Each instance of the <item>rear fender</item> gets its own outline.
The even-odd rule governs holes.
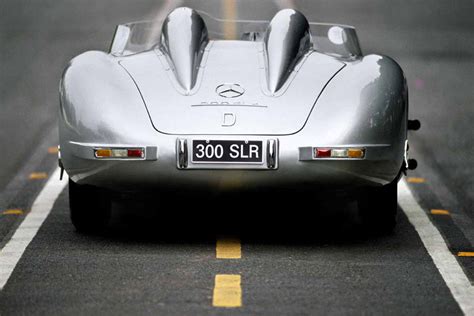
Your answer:
[[[133,81],[123,68],[119,65],[116,58],[103,52],[91,51],[82,54],[72,60],[64,72],[60,85],[60,114],[59,131],[62,158],[64,165],[68,170],[72,148],[70,142],[87,143],[122,144],[137,144],[152,143],[151,135],[155,134],[150,119],[138,90]]]
[[[408,102],[406,81],[402,70],[396,62],[388,57],[376,55],[368,55],[360,60],[349,63],[329,82],[319,98],[311,114],[303,132],[310,132],[317,140],[317,145],[322,146],[361,144],[375,145],[380,144],[390,145],[394,156],[401,166],[404,152],[404,145],[407,135],[407,122]]]

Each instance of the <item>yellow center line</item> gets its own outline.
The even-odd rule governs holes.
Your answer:
[[[51,154],[57,154],[58,152],[58,148],[57,146],[53,146],[48,148],[48,153]]]
[[[23,213],[24,212],[20,209],[10,209],[3,211],[2,214],[5,215],[22,215]]]
[[[458,252],[457,256],[458,255],[460,257],[474,257],[474,252]]]
[[[407,182],[412,183],[424,183],[425,181],[425,179],[420,177],[408,177],[407,180]]]
[[[223,22],[224,33],[224,37],[227,41],[228,40],[236,39],[236,26],[235,22],[236,18],[236,0],[224,0],[223,3],[223,7],[224,19],[227,20]]]
[[[43,172],[34,172],[29,175],[29,179],[31,180],[46,179],[47,177],[47,173]]]
[[[436,215],[450,215],[450,212],[448,210],[436,209],[432,209],[431,212],[431,214]]]
[[[242,306],[242,298],[241,279],[241,275],[231,274],[220,274],[215,276],[215,282],[213,294],[213,298],[212,303],[214,307],[220,307],[233,308]]]
[[[216,258],[219,259],[240,259],[241,257],[241,243],[239,239],[237,238],[218,238],[216,244]]]

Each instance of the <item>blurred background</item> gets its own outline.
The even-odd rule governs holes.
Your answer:
[[[58,85],[62,71],[70,59],[86,50],[108,50],[117,24],[139,20],[161,18],[174,7],[184,5],[203,10],[217,17],[235,19],[270,19],[280,8],[293,7],[301,11],[312,21],[349,24],[356,27],[364,54],[376,53],[388,55],[398,61],[406,73],[410,91],[410,117],[422,120],[422,129],[411,136],[412,156],[418,159],[420,167],[417,172],[430,175],[432,184],[456,207],[472,215],[474,195],[474,174],[472,158],[474,154],[474,95],[473,91],[474,59],[474,2],[470,0],[445,1],[431,0],[422,1],[328,0],[313,1],[227,0],[160,1],[142,0],[126,1],[118,0],[1,0],[0,5],[0,147],[0,192],[41,143],[57,144],[56,124],[58,108]]]
[[[382,314],[461,314],[459,307],[425,247],[404,213],[400,211],[395,234],[378,238],[367,236],[352,214],[356,204],[342,207],[334,200],[320,206],[313,201],[310,209],[300,207],[305,200],[285,204],[274,198],[275,208],[262,199],[263,206],[251,208],[246,213],[230,198],[234,210],[223,203],[212,203],[216,212],[184,212],[174,203],[151,204],[160,210],[151,221],[136,212],[137,208],[149,211],[148,205],[124,204],[123,222],[103,236],[87,236],[76,233],[69,221],[68,194],[64,189],[38,233],[21,258],[5,288],[0,293],[0,314],[113,314],[215,314],[219,312],[210,304],[215,273],[238,273],[242,275],[244,307],[231,311],[237,314]],[[474,162],[474,35],[474,0],[425,0],[421,1],[383,0],[188,0],[0,0],[0,212],[0,249],[23,219],[32,202],[56,164],[58,89],[62,72],[70,59],[88,50],[108,51],[117,24],[149,19],[161,19],[176,6],[187,6],[209,12],[213,16],[226,19],[271,19],[279,9],[291,7],[300,10],[312,21],[348,24],[356,27],[363,53],[385,54],[395,59],[405,71],[409,86],[410,118],[422,120],[421,130],[409,134],[411,156],[418,160],[418,168],[408,174],[419,181],[408,184],[425,212],[435,208],[452,216],[428,214],[452,253],[465,252],[472,255],[456,257],[469,279],[474,281]],[[215,260],[216,235],[233,233],[243,239],[243,260]],[[32,230],[28,226],[16,243],[23,247]],[[6,266],[11,266],[11,253],[5,250]],[[40,205],[36,210],[45,211],[46,205]],[[436,240],[424,233],[424,240]],[[318,213],[319,209],[332,211]]]

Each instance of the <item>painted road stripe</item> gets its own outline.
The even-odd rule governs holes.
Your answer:
[[[213,299],[212,304],[216,307],[220,307],[233,308],[242,306],[241,276],[234,274],[220,274],[215,276],[215,284],[213,294]]]
[[[157,38],[159,38],[161,31],[161,26],[163,22],[169,13],[174,9],[178,7],[182,4],[183,0],[165,0],[156,13],[151,14],[150,20],[157,21],[154,23],[158,24],[149,31],[145,42],[151,43],[155,43]]]
[[[58,154],[58,150],[59,151],[57,146],[52,146],[48,148],[48,153],[51,154]]]
[[[398,201],[400,206],[416,230],[433,261],[451,292],[464,314],[469,315],[474,315],[474,288],[471,284],[468,278],[464,273],[455,256],[449,250],[443,238],[437,228],[433,225],[428,216],[419,205],[416,201],[406,182],[401,180],[398,187],[399,191]]]
[[[34,172],[29,175],[29,179],[33,180],[46,179],[48,177],[47,173],[43,172]]]
[[[240,259],[241,257],[241,243],[239,239],[237,238],[219,238],[216,243],[216,258],[219,259]]]
[[[225,20],[223,25],[224,31],[224,38],[227,40],[231,40],[236,38],[236,23],[235,23],[237,12],[236,1],[234,0],[224,0],[223,5],[223,10],[224,18]]]
[[[408,177],[407,180],[407,182],[412,183],[424,183],[425,181],[425,179],[420,177]]]
[[[4,287],[18,262],[29,244],[50,212],[57,198],[67,184],[67,181],[60,181],[59,178],[60,171],[58,167],[52,176],[48,181],[34,202],[30,211],[17,229],[12,237],[0,252],[0,291]]]
[[[430,212],[431,214],[436,215],[450,215],[450,212],[446,210],[436,209],[432,209]]]
[[[458,255],[460,257],[474,257],[474,252],[458,252],[457,256]]]
[[[10,209],[3,211],[2,214],[5,215],[22,215],[23,213],[24,212],[20,209]]]
[[[296,8],[296,6],[293,0],[274,0],[274,2],[279,8],[280,9],[292,8]]]

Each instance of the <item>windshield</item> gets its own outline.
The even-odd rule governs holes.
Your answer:
[[[319,52],[342,58],[356,58],[362,55],[355,29],[350,26],[344,25],[310,22],[310,30],[313,40],[313,49]],[[162,24],[164,20],[148,20],[122,24],[117,27],[110,51],[113,54],[117,56],[125,56],[148,50],[159,44]],[[229,20],[216,18],[205,12],[197,10],[207,25],[210,40],[237,40],[260,41],[270,22],[267,20]]]

